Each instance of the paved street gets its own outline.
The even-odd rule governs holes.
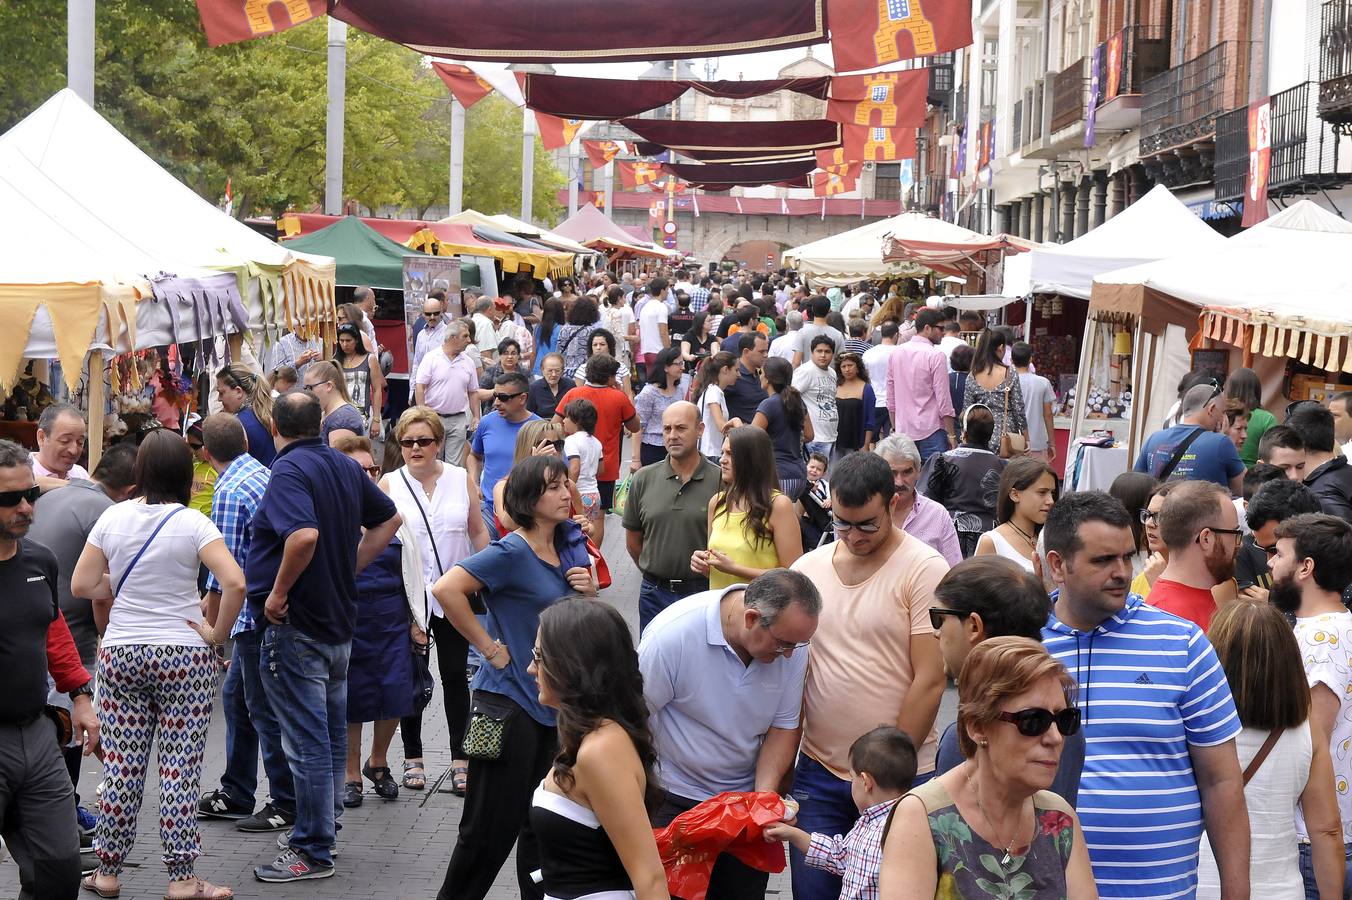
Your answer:
[[[247,835],[235,830],[230,822],[201,819],[202,851],[196,872],[210,881],[233,887],[238,898],[432,898],[439,889],[461,816],[462,801],[451,793],[402,791],[398,801],[382,801],[371,792],[369,782],[364,806],[344,813],[337,873],[332,879],[286,886],[265,885],[252,879],[252,867],[276,856],[276,834]],[[166,873],[159,859],[157,782],[152,772],[141,811],[138,840],[122,878],[122,898],[162,897]],[[623,611],[637,634],[637,571],[624,549],[624,535],[618,516],[609,517],[604,550],[615,584],[601,595]],[[449,768],[447,733],[441,702],[434,698],[423,727],[430,785]],[[202,789],[217,787],[224,762],[224,729],[218,708],[212,723]],[[514,864],[509,859],[496,882],[491,898],[518,898]],[[17,869],[8,859],[0,865],[0,897],[17,895]],[[88,803],[101,776],[97,761],[88,760],[82,773],[81,792]],[[772,877],[768,897],[790,897],[788,873]],[[940,712],[941,724],[955,717],[956,693],[949,689]],[[397,775],[402,767],[401,743],[397,735],[391,747],[390,767]]]

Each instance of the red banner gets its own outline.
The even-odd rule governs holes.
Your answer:
[[[1108,40],[1106,50],[1106,75],[1103,96],[1105,102],[1116,97],[1121,87],[1120,78],[1124,37],[1123,32],[1118,32]]]
[[[844,147],[840,147],[832,149],[816,151],[816,163],[817,167],[828,172],[843,173],[844,168],[858,161],[847,158]]]
[[[607,141],[583,141],[583,148],[593,168],[602,168],[624,150],[621,142]]]
[[[572,142],[584,122],[579,119],[563,119],[536,111],[534,114],[536,118],[542,143],[545,150],[555,150],[566,146]]]
[[[845,160],[854,161],[892,161],[916,157],[916,128],[891,128],[851,125],[842,125],[842,145]]]
[[[435,72],[447,86],[455,98],[464,108],[468,109],[493,91],[492,86],[463,65],[435,61],[431,64]]]
[[[817,172],[812,175],[813,194],[817,197],[829,197],[854,190],[857,184],[856,178],[832,172]]]
[[[887,127],[920,127],[925,119],[929,74],[928,69],[922,68],[908,71],[837,77],[832,78],[831,91],[826,113],[827,119],[848,125],[869,125]]]
[[[640,161],[638,162],[620,162],[617,167],[623,187],[630,190],[645,186],[655,186],[663,174],[662,164]]]
[[[197,0],[199,15],[210,46],[217,46],[264,36],[289,29],[326,14],[328,0],[233,0]]]
[[[1271,138],[1270,98],[1264,98],[1248,104],[1248,134],[1249,162],[1241,226],[1249,227],[1265,220],[1268,216],[1268,187],[1270,172]]]
[[[829,0],[829,17],[833,58],[837,72],[859,71],[902,60],[942,53],[971,45],[973,41],[971,26],[972,10],[970,0]]]

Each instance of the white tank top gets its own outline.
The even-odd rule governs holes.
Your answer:
[[[998,532],[998,531],[992,530],[984,534],[990,540],[995,550],[996,555],[1009,559],[1016,562],[1031,574],[1034,570],[1032,561],[1025,557],[1007,540]]]
[[[442,461],[442,470],[431,497],[427,497],[418,481],[402,467],[389,474],[391,496],[404,522],[416,536],[423,562],[428,608],[432,615],[442,616],[440,608],[430,591],[442,574],[473,553],[467,527],[469,514],[468,479],[466,469]],[[433,533],[428,533],[428,521]]]

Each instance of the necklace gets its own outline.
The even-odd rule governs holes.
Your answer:
[[[999,833],[991,818],[985,813],[980,794],[973,783],[973,776],[969,775],[967,780],[968,787],[976,799],[978,810],[998,842],[1001,840]],[[1021,824],[1016,820],[1015,828],[1008,842],[1004,843],[1003,856],[1000,862],[1001,866],[1010,864],[1012,854],[1012,848],[1017,839]],[[1022,812],[1022,804],[1019,811]]]
[[[1036,541],[1034,537],[1021,529],[1012,518],[1006,523],[1026,541],[1030,549],[1036,550]]]

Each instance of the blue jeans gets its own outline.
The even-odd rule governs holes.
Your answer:
[[[1310,844],[1302,843],[1299,847],[1299,865],[1304,883],[1305,894],[1308,900],[1319,900],[1320,897],[1315,878]],[[1352,897],[1352,844],[1346,844],[1345,849],[1346,866],[1345,877],[1344,898]]]
[[[796,770],[792,795],[800,805],[796,826],[810,833],[820,833],[830,836],[847,834],[859,817],[859,812],[851,795],[851,782],[837,778],[820,763],[805,754],[800,754]],[[824,870],[808,867],[803,853],[789,847],[793,900],[833,900],[840,897],[843,879]]]
[[[681,598],[676,593],[666,590],[645,576],[641,582],[639,597],[640,636],[651,620],[663,610]]]
[[[296,819],[289,846],[302,851],[321,865],[333,865],[331,852],[336,838],[346,763],[346,734],[347,676],[351,643],[331,644],[316,641],[288,624],[267,626],[262,639],[260,668],[267,697],[279,716],[281,739],[296,787]]]
[[[260,748],[274,806],[288,812],[295,812],[295,791],[291,773],[282,745],[279,725],[266,696],[259,668],[261,629],[240,632],[233,640],[232,660],[223,683],[222,696],[226,730],[226,766],[222,778],[222,788],[232,801],[242,806],[253,807],[257,788],[258,758]]]
[[[914,439],[922,459],[922,464],[935,454],[944,452],[950,449],[947,431],[941,428],[928,436]]]
[[[808,454],[819,453],[826,457],[830,461],[834,448],[835,442],[812,441],[810,442],[805,442],[805,449]]]

